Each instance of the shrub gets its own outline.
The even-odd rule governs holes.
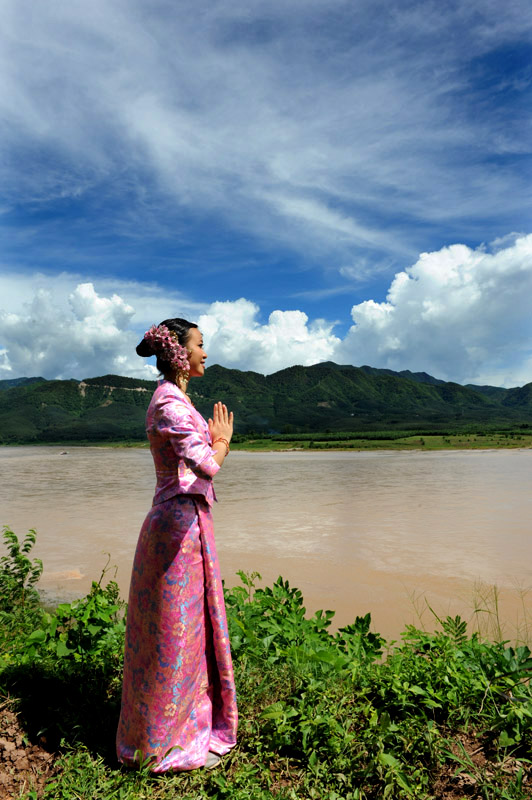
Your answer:
[[[38,595],[33,587],[41,575],[43,568],[42,562],[39,558],[31,560],[28,556],[36,541],[36,531],[30,528],[21,545],[17,536],[8,526],[4,524],[2,536],[7,549],[7,554],[0,559],[0,611],[12,611],[16,606],[35,605],[38,601]]]
[[[119,599],[119,587],[115,581],[111,581],[104,587],[100,586],[105,570],[98,583],[93,580],[91,590],[87,596],[69,603],[60,604],[53,614],[44,613],[39,629],[33,631],[26,641],[25,648],[26,660],[33,660],[37,655],[46,656],[72,662],[88,662],[101,667],[112,669],[121,662],[124,643],[125,625],[124,613],[125,603]]]

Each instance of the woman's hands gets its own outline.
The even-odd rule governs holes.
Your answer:
[[[223,403],[219,402],[214,404],[213,411],[213,418],[208,420],[209,429],[213,443],[216,438],[222,437],[230,441],[233,433],[233,412],[228,413],[227,407]]]
[[[219,402],[214,404],[213,411],[213,418],[208,420],[208,425],[214,449],[216,450],[215,460],[220,466],[228,452],[228,446],[233,434],[233,412],[229,413],[226,406],[223,403]],[[227,447],[224,441],[220,441],[216,442],[217,439],[225,439],[227,442]]]

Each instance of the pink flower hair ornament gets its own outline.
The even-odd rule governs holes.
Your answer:
[[[144,340],[149,344],[155,355],[172,365],[177,372],[188,373],[190,369],[190,365],[188,359],[188,352],[186,347],[181,345],[178,340],[176,334],[169,330],[167,326],[163,325],[153,325],[144,335]]]

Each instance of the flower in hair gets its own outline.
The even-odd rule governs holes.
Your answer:
[[[190,368],[187,349],[179,343],[177,336],[174,332],[170,331],[166,325],[153,325],[144,335],[144,339],[158,357],[172,365],[179,372],[188,372]]]

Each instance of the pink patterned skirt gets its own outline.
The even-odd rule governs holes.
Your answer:
[[[121,714],[117,736],[117,752],[120,762],[133,766],[150,759],[153,772],[193,769],[204,765],[208,751],[224,755],[236,744],[237,718],[236,698],[221,578],[216,552],[211,512],[201,496],[179,495],[152,507],[141,530],[134,560],[128,607]]]

